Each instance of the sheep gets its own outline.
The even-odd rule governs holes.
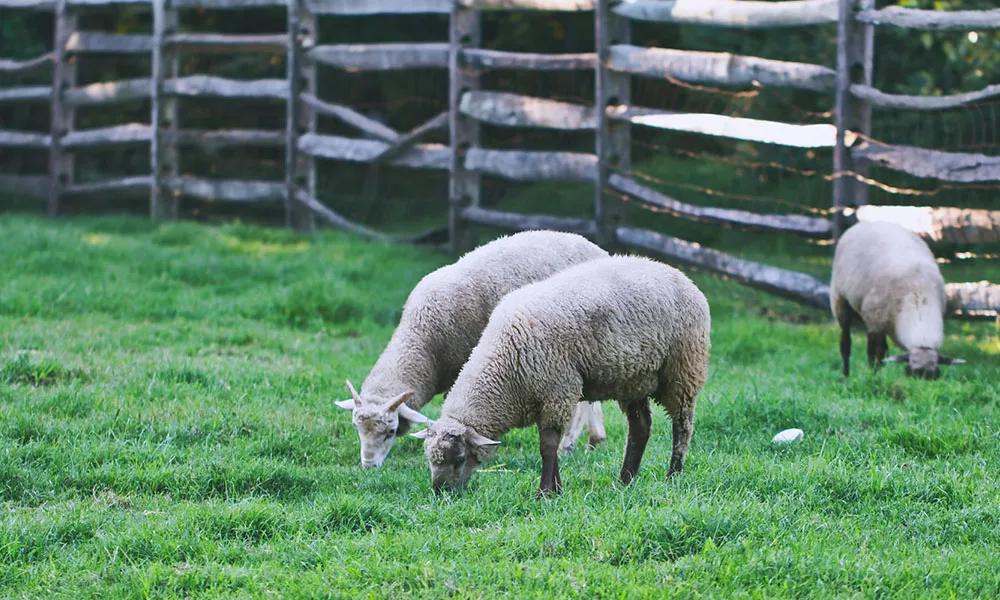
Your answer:
[[[424,277],[409,294],[396,330],[364,381],[360,394],[349,381],[345,382],[353,398],[336,402],[337,407],[352,411],[352,420],[361,440],[361,467],[381,467],[397,437],[405,435],[412,423],[427,423],[428,419],[418,411],[439,393],[446,393],[477,342],[493,308],[505,294],[523,285],[535,282],[567,267],[590,260],[608,256],[607,252],[580,235],[551,231],[528,231],[499,238],[475,249],[452,264],[440,268]],[[598,423],[596,429],[603,433],[603,423]],[[591,418],[591,432],[596,430]]]
[[[937,379],[940,375],[939,365],[961,364],[966,361],[943,355],[938,350],[943,342],[943,319],[946,307],[944,281],[932,253],[924,241],[914,234],[893,223],[881,222],[861,222],[848,229],[839,239],[834,255],[830,296],[831,310],[841,329],[840,347],[843,375],[849,378],[849,361],[851,349],[850,327],[854,318],[860,316],[868,331],[867,353],[869,365],[876,370],[884,362],[905,362],[907,376]],[[905,349],[905,353],[884,359],[888,346],[886,340],[887,335],[899,346]]]
[[[651,429],[650,395],[671,416],[673,445],[668,477],[681,472],[692,434],[695,399],[707,381],[710,346],[710,310],[705,297],[692,281],[677,269],[644,257],[616,255],[572,267],[507,295],[495,308],[477,346],[462,369],[442,407],[440,418],[412,436],[424,439],[425,456],[430,466],[432,488],[436,494],[445,488],[462,490],[475,470],[494,453],[501,437],[511,429],[537,425],[542,465],[538,496],[562,492],[556,445],[579,401],[616,400],[628,419],[628,436],[619,478],[627,486],[637,474]]]

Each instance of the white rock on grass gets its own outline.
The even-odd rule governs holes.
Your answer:
[[[804,436],[804,432],[800,429],[794,428],[790,428],[777,433],[772,440],[773,443],[785,443],[802,440]]]

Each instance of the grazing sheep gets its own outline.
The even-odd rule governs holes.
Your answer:
[[[425,439],[425,455],[430,465],[433,490],[462,488],[479,465],[491,456],[502,437],[509,429],[538,425],[542,468],[539,495],[561,491],[557,445],[579,402],[615,399],[630,423],[620,478],[627,485],[637,473],[651,430],[650,395],[669,412],[673,426],[673,447],[668,477],[681,471],[692,433],[695,399],[707,380],[710,345],[710,310],[704,295],[684,274],[668,265],[637,256],[613,256],[575,266],[507,295],[496,307],[484,332],[444,402],[440,418],[412,436]]]
[[[939,365],[959,364],[965,361],[942,355],[938,350],[943,342],[943,319],[946,307],[944,281],[930,249],[918,236],[892,223],[880,222],[861,222],[848,229],[838,241],[834,256],[831,280],[831,311],[841,327],[840,347],[844,377],[848,377],[851,346],[850,328],[853,319],[859,315],[868,330],[868,362],[875,369],[880,367],[888,348],[886,340],[887,335],[907,352],[885,359],[891,362],[907,362],[906,374],[936,380],[940,374]]]
[[[397,437],[406,434],[412,422],[428,422],[427,417],[417,412],[437,394],[444,392],[451,386],[479,338],[493,309],[504,295],[524,285],[541,280],[567,267],[609,254],[580,235],[551,231],[529,231],[499,238],[473,250],[452,264],[440,268],[424,277],[409,294],[399,325],[365,380],[359,393],[346,381],[353,399],[336,402],[337,406],[353,412],[352,421],[361,439],[361,465],[365,468],[381,466]]]

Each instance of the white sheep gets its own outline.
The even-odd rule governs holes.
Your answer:
[[[363,383],[359,394],[347,380],[353,399],[336,402],[340,408],[352,411],[352,420],[361,440],[361,465],[365,468],[381,466],[397,437],[405,434],[413,421],[425,423],[429,420],[418,411],[437,394],[448,391],[479,338],[493,309],[505,294],[524,285],[538,281],[565,268],[585,261],[608,256],[607,252],[580,235],[551,231],[529,231],[499,238],[471,251],[452,264],[440,268],[425,276],[409,294],[395,332]],[[591,431],[603,431],[603,422],[594,425],[591,417]]]
[[[939,353],[943,338],[943,319],[946,308],[944,281],[932,253],[924,241],[914,234],[895,224],[884,222],[861,222],[849,228],[839,239],[834,256],[831,280],[831,310],[841,329],[840,349],[844,377],[849,376],[849,361],[851,349],[850,327],[854,318],[860,316],[868,331],[867,351],[869,364],[877,369],[884,359],[890,362],[907,362],[906,374],[935,380],[940,374],[939,366],[965,362]],[[886,359],[887,335],[907,352]]]
[[[710,310],[704,295],[684,274],[670,266],[638,256],[613,256],[575,266],[509,294],[497,305],[482,336],[446,398],[439,419],[412,436],[425,439],[425,455],[430,466],[433,491],[462,488],[474,471],[493,454],[501,436],[511,429],[537,424],[543,466],[538,494],[558,493],[562,486],[558,468],[557,444],[579,401],[616,400],[628,419],[628,435],[620,478],[627,485],[638,471],[651,428],[650,396],[668,411],[672,421],[673,447],[668,476],[681,472],[692,434],[695,399],[707,380],[710,345]]]

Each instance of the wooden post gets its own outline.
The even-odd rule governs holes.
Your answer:
[[[312,232],[315,228],[315,219],[311,210],[297,201],[297,191],[299,187],[299,153],[297,148],[299,133],[299,129],[302,124],[300,99],[302,84],[300,76],[301,61],[300,44],[302,7],[299,0],[287,0],[287,25],[288,29],[287,58],[288,97],[286,104],[286,120],[285,159],[286,181],[285,204],[287,226],[301,231]],[[311,195],[315,198],[315,192],[311,190]]]
[[[75,110],[65,102],[65,91],[76,84],[77,66],[76,57],[67,57],[66,47],[68,39],[76,29],[77,20],[66,0],[55,0],[53,58],[54,63],[50,107],[50,116],[49,191],[47,209],[49,216],[59,215],[61,196],[64,188],[72,183],[74,168],[74,162],[72,154],[64,152],[62,146],[62,138],[74,128],[75,120]]]
[[[165,0],[153,0],[153,36],[151,56],[151,80],[150,84],[151,104],[150,125],[151,123],[150,156],[151,184],[150,189],[150,216],[155,219],[163,215],[163,209],[162,200],[164,189],[161,167],[161,101],[163,90],[163,64],[165,13]]]
[[[624,208],[621,202],[607,197],[605,191],[609,186],[609,180],[616,172],[628,176],[631,169],[631,127],[629,122],[609,119],[606,109],[610,107],[627,107],[631,105],[630,93],[631,83],[629,74],[610,71],[609,65],[612,46],[630,43],[631,31],[629,20],[611,12],[613,0],[598,0],[595,10],[595,38],[597,47],[595,104],[597,121],[595,149],[598,161],[597,177],[594,183],[595,215],[598,231],[598,243],[607,248],[616,246],[616,228],[623,224]]]
[[[180,191],[172,184],[180,178],[179,135],[179,99],[173,94],[161,95],[161,109],[157,129],[160,133],[162,142],[158,149],[159,168],[154,178],[154,185],[160,185],[159,216],[175,219],[179,217],[180,209]],[[162,0],[161,29],[164,43],[160,49],[161,56],[160,85],[163,86],[163,79],[175,79],[181,76],[180,54],[177,45],[167,42],[167,38],[179,32],[179,12],[173,0]],[[164,125],[167,132],[163,136]]]
[[[835,123],[837,130],[834,154],[833,223],[834,240],[838,240],[845,227],[843,212],[846,207],[866,204],[868,199],[868,185],[846,174],[850,171],[863,174],[871,171],[867,167],[857,168],[845,141],[847,131],[869,134],[871,130],[871,106],[866,102],[852,96],[850,89],[852,83],[862,83],[871,86],[873,70],[874,26],[863,26],[855,20],[854,0],[840,0],[837,30],[837,73],[835,93]],[[862,0],[862,8],[872,7],[875,0]]]
[[[480,202],[481,176],[465,168],[465,158],[469,149],[479,145],[480,128],[475,120],[461,113],[460,106],[463,93],[479,89],[479,73],[465,64],[461,53],[464,49],[478,47],[481,42],[481,16],[476,10],[464,7],[456,1],[452,8],[450,23],[449,67],[449,118],[451,155],[449,171],[449,228],[452,253],[457,255],[474,247],[474,240],[469,224],[463,220],[461,213],[466,206],[478,206]]]
[[[854,28],[853,39],[849,44],[849,59],[852,69],[851,82],[873,86],[875,25],[858,23]],[[867,136],[871,136],[872,124],[872,104],[851,95],[849,103],[849,110],[847,120],[847,129]],[[853,183],[854,205],[863,206],[869,203],[870,186],[862,181],[856,179]],[[861,176],[870,177],[871,165],[865,161],[853,164],[853,170]],[[858,10],[875,9],[875,0],[859,0]]]
[[[289,108],[287,116],[290,136],[294,135],[294,142],[290,139],[285,142],[291,156],[286,156],[286,168],[290,169],[289,194],[295,194],[300,188],[305,188],[309,197],[318,200],[318,178],[315,158],[310,154],[299,152],[297,147],[299,134],[317,132],[318,113],[301,99],[304,91],[315,98],[318,92],[317,68],[315,61],[303,61],[303,50],[314,47],[318,38],[318,27],[317,18],[309,9],[307,4],[298,0],[289,0],[289,46],[288,51],[289,85]],[[293,195],[289,225],[301,231],[314,231],[316,226],[315,214],[308,207],[297,201]]]

